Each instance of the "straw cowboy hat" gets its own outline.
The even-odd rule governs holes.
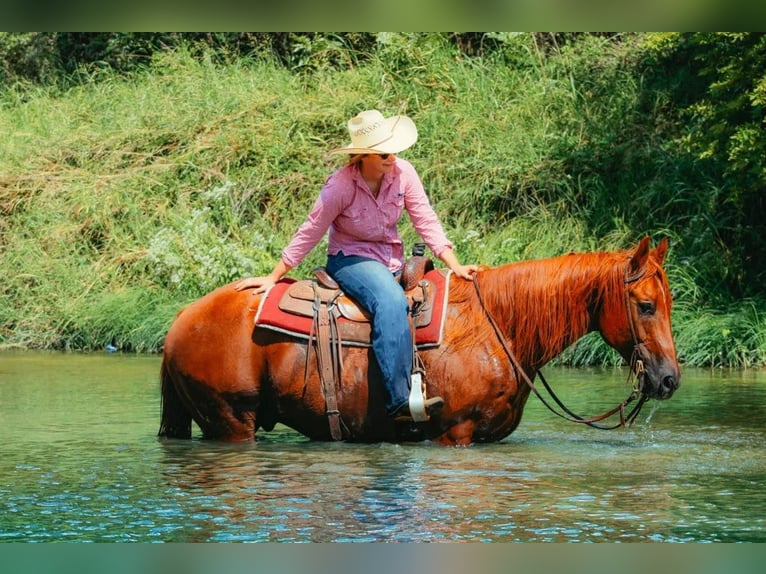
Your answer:
[[[348,146],[332,150],[330,154],[363,154],[398,153],[410,147],[416,142],[418,135],[414,122],[408,117],[400,115],[386,118],[377,110],[367,110],[360,113],[348,121],[348,126],[351,142]]]

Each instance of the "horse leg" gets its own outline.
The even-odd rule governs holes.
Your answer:
[[[201,430],[204,438],[225,441],[238,441],[253,440],[255,436],[256,393],[230,392],[219,391],[184,374],[176,372],[174,377],[163,367],[162,374],[162,412],[159,436],[169,438],[191,438],[191,421],[195,421]]]
[[[230,393],[213,391],[206,387],[203,394],[197,396],[194,400],[197,405],[205,404],[207,410],[196,417],[205,439],[210,439],[231,442],[254,440],[256,431],[256,417],[254,404],[257,400],[256,396],[245,393]]]
[[[473,441],[473,435],[476,425],[476,421],[469,418],[450,426],[443,434],[433,439],[434,442],[444,446],[469,446]]]

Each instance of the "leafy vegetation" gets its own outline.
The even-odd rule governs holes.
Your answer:
[[[339,163],[325,152],[346,140],[345,121],[357,111],[373,107],[414,117],[420,131],[420,143],[405,153],[419,171],[461,259],[493,265],[571,251],[629,247],[643,235],[671,237],[668,270],[676,301],[674,324],[680,356],[688,365],[766,365],[764,166],[763,104],[766,97],[765,42],[763,34],[10,34],[0,34],[0,126],[5,136],[0,142],[0,346],[96,349],[108,344],[135,351],[158,351],[171,320],[181,306],[231,279],[268,271],[312,204],[325,178]],[[587,337],[560,359],[567,364],[615,364],[620,360],[595,337]],[[320,245],[292,275],[300,276],[325,259]],[[401,230],[409,244],[417,237],[406,220]]]

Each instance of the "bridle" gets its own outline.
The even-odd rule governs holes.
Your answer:
[[[628,263],[623,282],[624,286],[625,306],[633,344],[626,386],[630,385],[632,376],[636,378],[631,388],[631,393],[626,399],[613,408],[599,415],[587,418],[575,413],[567,407],[555,393],[539,369],[536,374],[550,396],[563,412],[559,412],[548,402],[523,369],[508,345],[502,332],[494,318],[486,307],[480,288],[477,275],[473,275],[473,282],[481,306],[513,368],[545,406],[556,415],[571,422],[581,423],[598,429],[609,430],[633,425],[644,403],[650,398],[643,392],[644,380],[644,365],[641,355],[641,349],[645,345],[638,338],[630,306],[629,285],[641,279],[647,270],[643,267],[633,274],[630,273],[630,263]],[[612,426],[596,424],[615,415],[619,413],[620,421]],[[637,400],[630,411],[626,413],[626,407]]]

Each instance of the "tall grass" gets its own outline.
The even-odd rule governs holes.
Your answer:
[[[574,250],[612,249],[629,246],[642,234],[669,234],[680,242],[685,230],[644,213],[635,219],[616,209],[613,193],[640,195],[623,180],[615,183],[591,167],[637,107],[640,89],[634,78],[599,52],[605,75],[585,86],[580,68],[588,58],[569,53],[556,62],[542,59],[527,35],[510,37],[505,50],[489,58],[465,58],[436,35],[391,35],[363,63],[340,70],[317,61],[294,74],[269,61],[240,59],[224,64],[180,50],[156,55],[149,69],[122,76],[105,71],[95,72],[90,82],[63,93],[0,91],[0,184],[0,347],[14,346],[88,350],[110,345],[134,351],[157,351],[176,312],[186,303],[235,278],[268,272],[312,204],[325,178],[342,161],[325,153],[346,140],[345,120],[362,109],[377,107],[387,114],[405,113],[416,119],[420,141],[403,155],[416,165],[461,259],[495,265],[514,260],[551,256]],[[667,266],[680,303],[676,326],[681,354],[690,364],[764,364],[764,304],[755,300],[720,311],[698,312],[703,297],[691,265],[672,249]],[[587,338],[561,359],[572,364],[610,364],[618,360],[594,338]],[[705,321],[723,334],[726,329],[738,342],[722,346],[705,337]],[[320,245],[292,275],[301,276],[325,259]],[[416,236],[407,220],[401,228],[410,245]]]

